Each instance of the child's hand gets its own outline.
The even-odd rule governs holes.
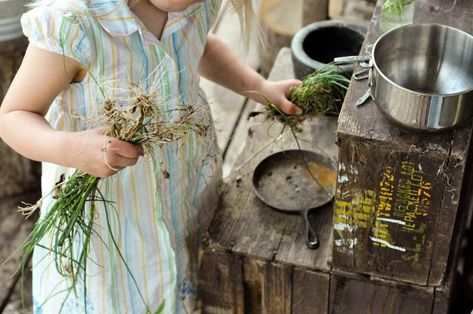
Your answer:
[[[105,135],[105,129],[99,128],[85,131],[72,133],[72,140],[68,155],[69,163],[71,166],[84,172],[97,177],[107,177],[113,175],[123,168],[135,165],[139,157],[143,155],[143,148],[139,145],[131,144]]]
[[[287,98],[291,89],[300,85],[301,81],[294,79],[290,80],[272,81],[265,80],[261,87],[261,93],[265,96],[275,105],[280,109],[287,114],[292,115],[298,115],[302,114],[302,110],[297,106],[289,101]],[[266,102],[261,102],[264,104]]]

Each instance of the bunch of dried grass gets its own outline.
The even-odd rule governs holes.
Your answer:
[[[308,117],[319,116],[338,116],[340,112],[347,89],[350,81],[342,71],[338,67],[331,65],[327,65],[319,71],[314,72],[306,76],[303,80],[301,85],[291,90],[288,97],[289,100],[301,108],[303,113],[299,116],[292,116],[288,115],[283,112],[266,98],[267,110],[267,116],[271,119],[275,119],[288,126],[296,130],[300,130],[300,123]]]

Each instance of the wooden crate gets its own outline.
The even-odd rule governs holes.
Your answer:
[[[467,195],[468,172],[466,168],[469,154],[472,131],[471,123],[463,127],[435,133],[416,132],[403,129],[388,121],[371,101],[361,107],[356,107],[355,102],[368,88],[367,82],[352,81],[340,116],[337,132],[339,144],[337,196],[334,207],[334,237],[333,266],[339,269],[428,286],[441,286],[444,282],[448,268],[448,260],[454,240],[461,235],[463,229],[462,194]],[[415,22],[422,23],[434,22],[450,25],[473,33],[473,29],[470,22],[473,18],[473,2],[468,1],[452,2],[438,0],[424,1],[416,1]],[[365,45],[372,44],[380,34],[378,26],[380,7],[383,1],[379,1]]]
[[[238,161],[240,166],[233,171],[223,189],[221,203],[208,231],[200,274],[200,289],[205,313],[292,313],[296,314],[341,313],[423,313],[447,313],[452,299],[452,287],[455,277],[450,274],[444,284],[437,287],[416,285],[338,270],[332,267],[333,239],[332,205],[310,213],[310,219],[320,236],[320,249],[309,250],[305,244],[304,224],[301,217],[280,213],[265,206],[254,195],[251,189],[251,173],[257,162],[274,150],[292,147],[294,141],[285,136],[267,145],[272,139],[277,138],[277,127],[258,117],[251,119],[247,141]],[[304,147],[323,150],[333,158],[337,156],[336,135],[337,122],[333,119],[319,118],[304,126]],[[289,48],[282,48],[270,77],[276,79],[293,77],[291,56]],[[452,273],[456,267],[458,254],[453,254],[450,261]],[[458,252],[460,237],[456,237],[455,247],[452,251]]]

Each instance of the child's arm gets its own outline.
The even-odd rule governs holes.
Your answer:
[[[287,100],[287,94],[291,88],[300,84],[300,80],[288,80],[273,82],[266,80],[259,74],[248,66],[221,40],[215,35],[209,34],[204,53],[199,66],[199,71],[204,77],[232,90],[238,93],[249,97],[264,104],[266,100],[254,93],[248,92],[258,92],[265,96],[281,109],[288,114],[301,114],[301,110],[296,106]]]
[[[80,63],[73,59],[55,53],[40,49],[30,45],[27,50],[22,63],[6,95],[0,108],[0,137],[15,150],[26,157],[38,161],[44,161],[78,169],[95,176],[103,177],[112,175],[118,170],[135,164],[142,151],[140,146],[130,144],[104,135],[104,129],[96,129],[79,132],[73,132],[61,131],[53,129],[44,118],[52,102],[61,91],[68,87],[71,82],[84,74]]]

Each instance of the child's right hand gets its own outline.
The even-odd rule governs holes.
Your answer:
[[[131,166],[135,165],[139,157],[143,155],[143,149],[141,145],[135,145],[112,137],[106,136],[104,127],[85,131],[69,133],[71,137],[71,145],[68,149],[67,156],[68,161],[67,164],[88,174],[98,177],[107,177],[115,174],[122,169]]]

